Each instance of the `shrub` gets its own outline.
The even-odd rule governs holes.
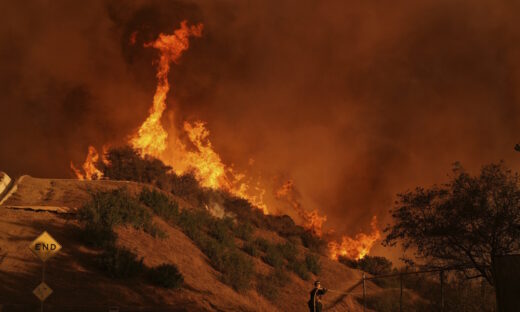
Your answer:
[[[180,176],[172,175],[170,178],[169,187],[168,191],[175,195],[181,197],[198,206],[203,202],[204,197],[204,191],[195,177],[193,173],[187,173]]]
[[[270,244],[266,239],[259,237],[260,238],[256,238],[255,243],[254,241],[255,244],[261,251],[266,252],[270,246]]]
[[[298,275],[301,279],[306,281],[310,279],[310,275],[306,265],[305,262],[296,260],[294,261],[289,263],[288,268]]]
[[[181,228],[185,234],[193,240],[196,241],[198,240],[202,230],[209,224],[211,220],[211,216],[205,211],[199,210],[191,210],[183,209],[179,215],[178,221],[177,223]]]
[[[130,195],[125,188],[119,188],[111,191],[92,193],[92,199],[79,210],[79,220],[92,224],[97,224],[111,228],[117,225],[123,225],[130,224],[137,228],[143,228],[151,224],[151,214]]]
[[[246,223],[240,223],[235,227],[234,231],[237,237],[238,237],[245,241],[249,241],[251,240],[253,236],[254,230],[252,226],[249,222],[244,222]]]
[[[169,173],[172,168],[166,165],[161,161],[155,158],[147,156],[143,157],[135,150],[128,146],[123,146],[125,147],[111,148],[106,154],[107,164],[100,162],[100,168],[102,169],[104,176],[113,180],[122,180],[139,182],[162,185],[167,184]]]
[[[243,250],[250,255],[254,257],[258,257],[260,254],[260,252],[255,244],[251,243],[245,243],[243,247]]]
[[[149,227],[147,227],[143,230],[155,238],[166,239],[168,236],[168,234],[154,223]]]
[[[114,245],[117,238],[116,234],[111,227],[105,226],[101,224],[97,224],[92,222],[85,223],[85,225],[81,233],[81,238],[87,245],[95,247],[105,247]]]
[[[265,227],[269,228],[268,229],[277,233],[281,236],[287,238],[296,235],[301,235],[305,231],[302,227],[295,224],[291,217],[284,215],[265,215],[264,218]]]
[[[267,249],[263,258],[262,258],[264,262],[276,268],[280,267],[284,264],[284,260],[283,255],[278,247],[274,245],[269,245]]]
[[[305,257],[305,263],[308,270],[314,274],[318,276],[321,271],[321,263],[318,256],[316,255],[311,254],[307,254]]]
[[[287,238],[289,242],[293,243],[295,245],[301,245],[303,244],[302,241],[301,237],[296,235],[292,235]]]
[[[326,248],[325,249],[327,242],[322,239],[314,234],[310,231],[305,231],[300,235],[303,245],[312,251],[321,254],[323,254]]]
[[[177,217],[179,213],[178,203],[172,201],[164,194],[155,190],[151,190],[147,188],[143,188],[139,196],[139,200],[143,203],[149,207],[159,216],[167,220],[171,220]]]
[[[289,277],[285,271],[282,267],[277,267],[267,276],[259,275],[257,279],[257,284],[256,288],[258,293],[266,298],[271,301],[275,301],[278,297],[280,287],[285,287],[289,281]]]
[[[217,219],[213,218],[209,225],[209,234],[213,237],[219,242],[227,246],[234,246],[234,237],[231,232],[232,226],[233,226],[232,219],[228,218],[221,219]]]
[[[352,268],[359,269],[364,271],[373,275],[379,275],[390,274],[392,271],[392,262],[385,257],[375,256],[370,256],[368,255],[358,260],[351,259],[347,257],[339,257],[339,261],[344,264]]]
[[[224,263],[225,259],[224,258],[227,251],[225,246],[213,238],[205,235],[201,233],[201,238],[198,243],[201,250],[209,259],[215,269],[222,272],[223,268],[225,267]]]
[[[290,242],[286,242],[282,244],[278,244],[277,247],[280,251],[284,258],[288,260],[290,262],[295,260],[298,253],[298,251],[296,247],[293,243]]]
[[[275,268],[271,275],[271,279],[277,286],[282,287],[286,286],[288,284],[289,280],[289,276],[286,272],[284,268],[278,267],[279,268]]]
[[[184,280],[182,275],[176,266],[171,264],[163,264],[156,267],[152,268],[148,270],[148,277],[151,283],[154,285],[165,288],[174,289],[180,288]]]
[[[278,292],[278,288],[273,282],[271,276],[259,276],[257,279],[256,289],[259,294],[267,299],[271,301],[275,301],[278,297],[279,291]]]
[[[378,275],[387,274],[391,273],[392,269],[392,262],[385,257],[375,256],[370,256],[368,255],[358,261],[358,266],[360,269],[373,275]]]
[[[136,276],[140,274],[144,271],[144,266],[141,259],[137,260],[137,255],[125,248],[120,248],[112,246],[106,249],[100,256],[97,261],[100,268],[109,276],[115,278],[128,278]]]
[[[246,290],[250,288],[250,284],[254,273],[254,266],[251,260],[243,255],[236,251],[231,251],[225,254],[221,266],[222,264],[223,281],[227,284],[233,287],[235,290],[240,291]]]
[[[91,200],[84,205],[78,212],[78,219],[84,223],[83,237],[88,244],[100,247],[113,244],[117,236],[113,231],[113,227],[119,225],[125,225],[129,224],[138,229],[142,229],[151,234],[158,234],[160,230],[157,229],[156,225],[152,223],[152,217],[148,210],[144,207],[128,193],[126,189],[122,188],[110,191],[91,193]]]

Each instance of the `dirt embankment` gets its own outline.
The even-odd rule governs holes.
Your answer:
[[[41,282],[42,264],[31,252],[28,247],[31,241],[46,229],[63,247],[62,251],[48,262],[44,280],[55,291],[44,304],[49,311],[107,311],[109,306],[119,306],[121,311],[305,311],[308,293],[312,286],[311,281],[305,282],[291,272],[287,286],[281,289],[278,299],[274,302],[269,301],[252,289],[242,293],[238,293],[222,282],[220,273],[213,269],[207,258],[183,232],[159,219],[154,220],[167,234],[167,239],[158,239],[130,227],[117,229],[119,244],[129,248],[142,257],[146,266],[155,266],[164,263],[174,263],[184,276],[185,284],[181,290],[167,290],[151,286],[137,279],[129,280],[115,280],[107,277],[93,265],[99,252],[81,245],[78,235],[79,225],[72,216],[90,197],[90,192],[118,188],[124,186],[131,192],[138,192],[143,186],[132,182],[110,181],[91,181],[40,179],[27,176],[17,180],[14,189],[0,206],[0,293],[0,305],[4,306],[3,311],[28,311],[37,309],[39,302],[31,291]],[[319,278],[325,286],[339,291],[348,289],[361,278],[361,273],[322,256],[322,274],[311,278]],[[331,292],[325,298],[325,305],[329,311],[360,311],[361,307],[353,297]],[[257,272],[267,272],[272,269],[258,258],[252,258]],[[274,241],[283,239],[275,233],[258,229],[258,234]],[[180,202],[181,208],[191,208],[180,198],[175,198]]]

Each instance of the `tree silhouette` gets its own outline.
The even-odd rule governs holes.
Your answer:
[[[445,184],[428,188],[419,187],[414,190],[398,195],[396,207],[390,211],[395,223],[385,229],[386,236],[383,245],[394,245],[399,241],[405,249],[414,250],[415,259],[406,259],[412,262],[419,262],[430,267],[457,267],[469,275],[472,271],[478,274],[469,277],[484,277],[492,286],[494,282],[493,261],[494,256],[520,252],[520,198],[519,175],[505,168],[502,163],[483,166],[478,176],[470,176],[458,163],[454,166],[452,180]],[[470,270],[462,268],[469,265]]]

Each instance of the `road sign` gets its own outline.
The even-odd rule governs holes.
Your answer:
[[[37,286],[33,291],[33,293],[39,300],[43,302],[47,297],[51,295],[53,291],[48,285],[43,282]]]
[[[58,253],[58,252],[62,247],[56,240],[45,231],[31,243],[29,247],[33,253],[37,256],[44,262],[54,255]]]

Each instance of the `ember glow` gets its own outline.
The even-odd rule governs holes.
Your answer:
[[[157,40],[144,45],[157,49],[160,54],[156,76],[158,81],[149,115],[136,132],[129,139],[129,144],[143,155],[147,155],[155,157],[172,167],[176,174],[181,175],[192,171],[202,187],[225,190],[234,195],[248,200],[251,204],[260,209],[266,214],[270,213],[264,198],[267,193],[260,180],[249,177],[230,166],[225,164],[214,148],[210,140],[210,133],[204,121],[184,122],[181,130],[174,125],[169,125],[168,132],[162,124],[162,118],[167,107],[166,99],[171,86],[168,80],[171,64],[177,62],[184,51],[188,50],[190,37],[201,37],[203,24],[188,26],[187,22],[183,21],[180,28],[170,35],[166,34],[160,34]],[[301,204],[292,180],[288,180],[277,191],[273,191],[274,198],[289,205],[300,218],[306,229],[321,237],[323,233],[323,225],[328,218],[324,215],[320,215],[317,209],[310,211],[304,209]],[[380,235],[377,225],[377,221],[374,216],[372,223],[373,234],[359,234],[354,238],[344,236],[341,243],[331,242],[329,246],[331,258],[337,259],[339,255],[360,259],[366,255]],[[82,167],[84,173],[79,170],[71,163],[71,168],[79,180],[102,179],[103,173],[95,167],[100,157],[94,146],[90,146],[86,160]],[[130,39],[132,45],[136,43],[134,31]]]
[[[370,251],[375,242],[381,238],[381,234],[377,226],[377,217],[373,216],[371,223],[371,227],[372,231],[370,234],[361,233],[357,234],[354,238],[347,236],[343,236],[340,242],[331,241],[328,245],[330,254],[330,258],[337,260],[340,256],[358,260],[364,258]]]

